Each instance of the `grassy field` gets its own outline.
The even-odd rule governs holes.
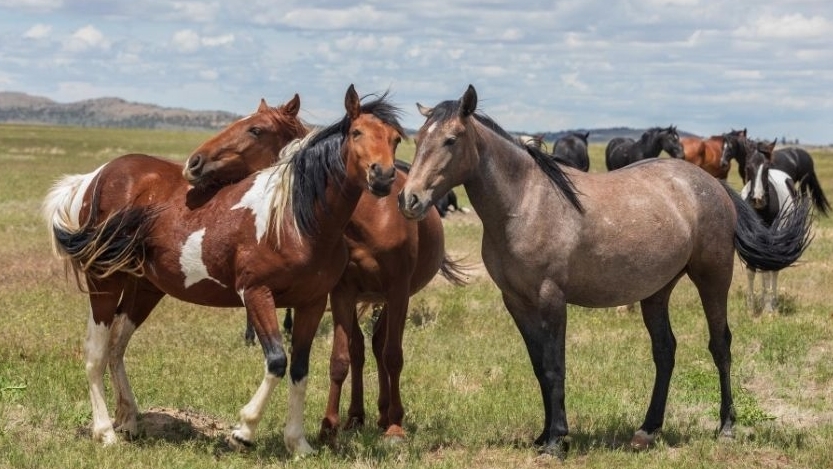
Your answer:
[[[438,278],[413,299],[405,340],[405,367],[402,382],[408,440],[400,445],[384,444],[374,426],[340,436],[338,447],[295,461],[283,448],[282,431],[287,402],[286,385],[279,386],[260,427],[255,448],[245,453],[230,452],[222,440],[262,378],[262,352],[243,343],[244,312],[240,309],[210,309],[166,298],[134,337],[125,360],[141,411],[141,438],[106,448],[90,440],[91,413],[83,361],[83,344],[88,312],[87,301],[51,254],[39,206],[50,184],[62,174],[86,172],[127,151],[158,154],[180,162],[209,134],[0,125],[0,315],[0,468],[95,468],[406,467],[459,468],[479,467],[700,468],[714,467],[833,468],[833,290],[833,222],[825,217],[816,223],[814,240],[799,265],[783,272],[779,279],[783,313],[777,316],[752,317],[744,310],[745,275],[738,262],[728,308],[733,334],[733,385],[739,416],[737,439],[729,443],[714,440],[719,400],[716,371],[707,349],[707,336],[698,297],[689,281],[683,279],[672,297],[672,322],[679,346],[663,436],[655,449],[638,454],[626,446],[646,410],[654,375],[648,338],[639,314],[571,307],[568,330],[566,402],[573,446],[566,462],[538,457],[530,443],[544,424],[540,395],[521,338],[479,262],[481,224],[474,213],[455,213],[445,220],[448,251],[472,266],[470,285],[459,289]],[[326,400],[332,322],[325,316],[312,355],[306,418],[307,437],[313,441]],[[811,149],[823,187],[833,197],[833,150]],[[371,358],[366,371],[368,420],[375,421],[376,373]],[[591,146],[591,171],[603,171],[603,146]],[[413,143],[402,145],[400,156],[411,159]],[[741,187],[733,166],[729,183]],[[469,205],[461,187],[461,203]]]

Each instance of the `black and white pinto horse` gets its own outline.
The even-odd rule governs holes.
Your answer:
[[[826,217],[832,208],[824,193],[814,169],[814,163],[810,154],[805,149],[794,147],[786,147],[772,151],[772,168],[785,172],[799,187],[799,191],[802,196],[810,195],[816,210]],[[746,160],[750,149],[754,149],[755,145],[746,145],[745,135],[735,134],[724,134],[724,146],[721,162],[727,164],[732,158],[738,162],[738,170],[741,178],[745,183],[753,175],[747,174]]]
[[[616,137],[609,141],[605,151],[605,160],[608,171],[615,170],[644,159],[658,157],[663,150],[673,158],[684,159],[684,150],[675,126],[670,126],[666,128],[654,127],[649,129],[643,133],[639,140],[625,137]]]
[[[745,153],[747,156],[744,170],[747,180],[740,195],[753,207],[767,226],[778,226],[784,218],[787,211],[794,209],[798,197],[792,177],[786,172],[776,168],[774,164],[774,147],[775,143],[748,141]],[[747,293],[747,307],[752,314],[769,313],[777,313],[777,285],[778,271],[761,271],[762,289],[760,302],[755,296],[754,282],[757,270],[747,267],[748,288]]]

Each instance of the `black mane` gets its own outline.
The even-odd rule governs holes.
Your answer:
[[[328,214],[328,207],[323,203],[325,191],[329,184],[341,184],[347,174],[341,154],[341,147],[352,123],[346,114],[341,120],[317,132],[294,156],[294,183],[292,187],[292,210],[300,232],[305,235],[315,234],[318,230],[318,223],[315,217],[315,203],[321,200],[324,211]],[[401,110],[388,101],[388,92],[381,96],[361,105],[361,113],[372,114],[386,124],[394,128],[404,137],[406,133],[398,120]]]
[[[556,160],[550,155],[539,149],[522,145],[492,119],[483,113],[476,112],[472,115],[478,122],[530,155],[555,186],[578,211],[583,213],[584,209],[577,196],[578,193],[573,183],[558,165]],[[434,122],[440,122],[457,115],[459,111],[460,101],[449,100],[441,102],[434,107],[426,124]]]

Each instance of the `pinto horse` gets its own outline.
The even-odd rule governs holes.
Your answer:
[[[713,176],[719,179],[725,180],[730,170],[730,161],[722,158],[725,141],[724,135],[739,135],[746,136],[746,128],[741,131],[737,131],[733,130],[728,134],[717,136],[712,136],[707,139],[702,139],[698,137],[684,137],[680,139],[683,146],[685,160],[700,167]]]
[[[813,159],[807,151],[800,148],[788,147],[772,151],[771,167],[784,172],[799,186],[799,191],[802,197],[810,195],[816,210],[827,216],[831,209],[831,205],[826,197],[815,172]],[[748,182],[751,175],[747,173],[747,158],[756,147],[756,144],[748,145],[745,131],[742,135],[724,134],[725,143],[721,159],[727,162],[734,158],[738,163],[738,171],[743,182]]]
[[[606,173],[586,173],[557,164],[546,154],[525,149],[491,119],[477,112],[477,95],[471,84],[459,100],[445,101],[432,108],[417,106],[427,120],[418,131],[415,156],[410,176],[399,196],[400,209],[407,218],[420,219],[428,214],[434,201],[452,187],[462,184],[483,224],[482,255],[487,271],[502,292],[503,301],[524,339],[543,396],[545,428],[535,442],[545,452],[565,457],[568,428],[565,407],[565,344],[567,303],[591,307],[608,307],[641,300],[643,320],[650,335],[656,372],[652,395],[644,422],[631,440],[632,447],[645,448],[652,444],[663,423],[676,345],[669,317],[669,298],[680,277],[688,274],[700,294],[710,335],[709,348],[718,371],[721,397],[719,435],[732,437],[735,414],[730,383],[731,335],[727,320],[727,302],[736,250],[747,265],[754,267],[784,267],[794,262],[807,242],[807,210],[794,210],[773,233],[763,224],[749,205],[730,187],[687,162],[671,159],[655,159]]]
[[[797,195],[794,183],[788,174],[773,167],[773,152],[775,143],[746,141],[751,148],[747,153],[745,174],[749,177],[740,194],[755,210],[767,226],[777,225],[784,218],[787,211],[794,209]],[[757,314],[762,310],[758,306],[761,302],[764,313],[777,313],[777,286],[778,270],[762,271],[762,302],[756,301],[754,286],[756,270],[752,268],[747,268],[748,289],[747,294],[747,306],[750,312]]]
[[[305,453],[313,451],[304,436],[303,417],[310,347],[329,295],[340,279],[350,258],[343,232],[364,191],[381,197],[389,194],[395,179],[394,152],[405,132],[392,112],[365,112],[352,84],[345,94],[346,116],[339,122],[286,146],[279,157],[274,142],[263,147],[278,164],[218,189],[185,184],[180,165],[144,155],[129,155],[117,158],[89,174],[67,177],[56,184],[43,204],[56,251],[86,284],[91,305],[86,344],[86,365],[93,411],[93,437],[107,444],[117,441],[116,430],[136,434],[137,406],[124,369],[123,357],[130,338],[165,294],[191,303],[223,307],[245,307],[248,319],[252,321],[263,350],[266,365],[262,384],[240,412],[241,422],[232,432],[230,441],[250,446],[272,391],[289,368],[289,412],[283,438],[290,452]],[[262,144],[260,138],[274,140],[271,132],[263,133],[261,125],[275,125],[268,112],[261,112],[237,122],[195,151],[205,165]],[[289,367],[274,309],[292,306],[296,311]],[[109,362],[116,400],[115,429],[109,418],[104,397],[103,374]],[[229,139],[224,133],[245,134]]]
[[[624,137],[617,137],[610,140],[605,148],[605,160],[608,171],[619,169],[635,162],[650,158],[657,158],[663,150],[673,158],[684,159],[684,152],[676,126],[670,126],[666,128],[654,127],[647,130],[641,135],[640,140]]]

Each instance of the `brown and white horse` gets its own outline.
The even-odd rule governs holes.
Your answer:
[[[251,444],[272,390],[290,368],[289,414],[283,438],[290,452],[312,452],[303,432],[303,413],[310,347],[330,293],[341,277],[349,259],[344,230],[364,191],[379,196],[388,196],[395,179],[394,152],[405,132],[392,113],[366,113],[352,84],[345,94],[346,115],[340,122],[288,145],[278,157],[274,132],[263,132],[263,127],[277,123],[263,103],[256,114],[236,123],[196,150],[205,171],[211,171],[211,162],[233,157],[254,145],[279,163],[230,185],[219,187],[192,187],[182,179],[183,166],[145,155],[124,155],[86,175],[69,176],[56,183],[44,201],[44,215],[48,221],[56,253],[67,261],[88,289],[91,308],[86,341],[86,366],[93,412],[93,437],[107,444],[117,441],[116,432],[136,433],[137,406],[125,372],[123,357],[130,338],[165,294],[191,303],[224,307],[244,306],[261,343],[266,363],[262,384],[240,412],[241,421],[231,438],[245,445]],[[290,363],[287,359],[274,308],[291,306],[297,310]],[[115,428],[109,419],[104,396],[103,373],[108,362],[116,396]],[[200,165],[189,163],[189,171]]]

